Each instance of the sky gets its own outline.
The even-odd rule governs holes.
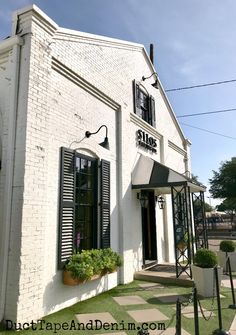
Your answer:
[[[154,43],[154,65],[165,90],[228,80],[236,79],[236,0],[230,0],[219,1],[213,0],[146,0],[70,0],[66,1],[52,0],[37,0],[33,2],[61,27],[102,35],[143,44],[148,52],[150,43]],[[222,161],[229,160],[235,155],[236,137],[236,110],[231,112],[181,118],[178,119],[185,135],[191,142],[192,173],[203,183],[209,187],[209,178],[213,177],[213,170],[218,171]],[[202,113],[236,108],[236,82],[225,84],[166,93],[177,117],[186,114]],[[11,34],[11,19],[13,11],[33,3],[27,0],[0,0],[0,39],[3,39]],[[207,191],[205,200],[213,205],[217,204]],[[234,138],[228,138],[197,129],[189,126],[200,128]]]

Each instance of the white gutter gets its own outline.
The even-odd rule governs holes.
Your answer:
[[[4,317],[6,299],[8,267],[10,238],[11,227],[12,205],[13,182],[14,172],[15,147],[16,135],[16,121],[18,101],[19,81],[20,63],[21,45],[23,45],[23,39],[18,36],[14,36],[8,39],[7,39],[0,43],[0,54],[12,50],[12,68],[11,87],[9,99],[9,108],[8,131],[8,140],[6,152],[6,173],[4,189],[3,222],[1,241],[2,251],[1,249],[0,270],[0,322]]]

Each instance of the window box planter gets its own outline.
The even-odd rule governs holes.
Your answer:
[[[92,281],[100,278],[104,275],[100,274],[100,275],[98,274],[94,275],[90,278],[88,279],[74,278],[71,271],[64,270],[63,273],[63,284],[66,285],[71,286],[75,286],[77,285],[86,283],[88,281]]]
[[[108,248],[105,249],[98,249],[84,250],[80,252],[73,254],[70,258],[65,265],[63,273],[63,283],[66,285],[73,286],[85,283],[85,282],[94,280],[98,279],[107,274],[117,271],[117,268],[122,265],[121,257],[117,253]]]

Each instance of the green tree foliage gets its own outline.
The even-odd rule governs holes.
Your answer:
[[[235,219],[236,207],[236,198],[226,198],[221,204],[217,206],[217,211],[221,211],[226,213],[230,216],[231,224],[233,227],[234,217]]]
[[[212,193],[213,198],[236,198],[236,157],[232,157],[232,159],[228,161],[223,162],[220,167],[219,172],[213,171],[213,178],[209,180],[211,185],[210,189],[211,195]]]
[[[228,213],[235,212],[236,210],[236,198],[226,198],[221,204],[217,206],[217,210],[220,211]]]
[[[194,199],[194,209],[196,212],[197,213],[201,211],[201,204],[200,200],[196,199],[195,201]],[[209,205],[209,204],[205,202],[204,204],[204,208],[205,212],[209,212],[213,211],[213,207]]]

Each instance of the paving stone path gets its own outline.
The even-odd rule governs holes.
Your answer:
[[[148,322],[146,323],[157,322],[165,322],[170,319],[157,308],[142,308],[142,305],[147,305],[149,301],[146,301],[138,295],[130,295],[128,296],[121,296],[113,297],[114,301],[121,306],[126,306],[131,308],[125,311],[131,318],[134,322],[139,323]],[[94,327],[97,322],[106,323],[111,324],[116,322],[119,326],[120,320],[116,320],[109,312],[105,312],[103,313],[95,313],[77,314],[76,317],[78,322],[86,324],[90,322]],[[163,303],[169,304],[173,304],[173,309],[175,309],[175,304],[178,298],[179,298],[182,303],[188,301],[188,297],[183,295],[184,296],[179,296],[178,293],[160,293],[154,295],[152,299],[156,299],[161,301]],[[168,327],[165,331],[161,330],[149,330],[149,335],[175,335],[175,327]],[[138,285],[145,290],[156,289],[160,288],[160,290],[164,288],[164,286],[160,284],[156,283],[144,283]],[[187,318],[194,318],[194,313],[193,306],[187,306],[182,308],[182,315]],[[230,329],[230,335],[236,335],[236,315]],[[99,335],[127,335],[127,333],[123,331],[117,332],[107,332],[103,334],[99,333]],[[223,286],[229,287],[228,279],[222,281]],[[208,317],[210,313],[209,311],[203,309],[205,317]],[[182,329],[182,335],[190,335],[186,330]],[[132,310],[132,306],[138,306],[140,305],[139,309]],[[199,308],[199,317],[203,317],[202,316],[201,312]]]

